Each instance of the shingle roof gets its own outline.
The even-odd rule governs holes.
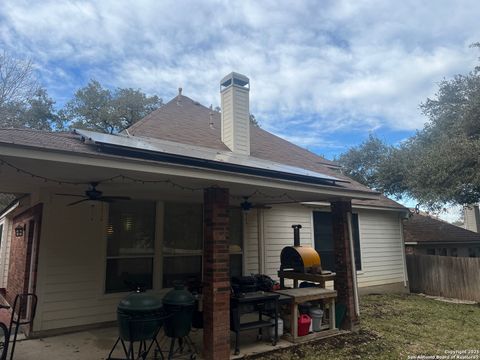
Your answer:
[[[176,97],[159,109],[153,112],[127,129],[130,135],[155,138],[223,150],[229,150],[221,141],[220,125],[221,121],[221,114],[208,108],[185,96],[181,95]],[[349,180],[348,188],[359,190],[369,190],[368,188],[341,174],[336,170],[339,166],[335,163],[270,133],[256,126],[250,126],[250,148],[252,156],[267,160],[311,170],[335,177]],[[368,206],[377,206],[404,209],[403,206],[383,196],[379,196],[379,200],[368,200],[356,201],[352,203]],[[213,122],[213,128],[208,125]]]
[[[414,214],[413,216],[404,222],[404,236],[405,242],[432,243],[436,242],[447,243],[455,243],[476,242],[480,245],[480,234],[465,229],[431,217],[426,215],[418,214]]]
[[[79,137],[69,132],[50,132],[38,130],[24,129],[16,129],[10,128],[8,129],[0,129],[0,143],[13,144],[21,146],[25,146],[52,150],[67,151],[79,153],[83,153],[98,154],[94,147],[90,146],[79,140]]]
[[[228,151],[228,148],[221,142],[220,127],[220,113],[213,111],[185,96],[178,96],[157,110],[153,112],[127,129],[129,135],[154,138]],[[341,187],[355,190],[368,191],[368,188],[339,173],[337,164],[272,134],[258,127],[251,126],[251,155],[255,157],[297,167],[303,168],[339,178],[346,179],[350,183],[342,183]],[[95,155],[99,155],[96,147],[79,141],[78,135],[62,132],[48,132],[25,129],[0,129],[0,143],[14,144],[22,146]],[[403,206],[383,196],[379,196],[378,200],[354,200],[353,203],[360,205],[385,207],[397,209],[405,209]],[[211,113],[214,126],[209,126]]]

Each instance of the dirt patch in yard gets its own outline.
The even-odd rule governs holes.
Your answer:
[[[272,360],[277,359],[285,360],[290,359],[314,360],[341,359],[406,359],[410,356],[417,355],[443,355],[452,350],[480,350],[480,306],[474,305],[438,302],[418,295],[404,294],[400,295],[369,295],[361,298],[361,327],[359,333],[353,333],[301,345],[283,351],[279,351],[256,359]]]

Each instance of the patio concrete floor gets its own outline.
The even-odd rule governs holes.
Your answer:
[[[77,360],[105,360],[117,338],[118,331],[116,327],[109,328],[97,329],[67,334],[35,339],[27,339],[17,342],[14,359],[17,360],[58,360],[62,359]],[[293,346],[292,342],[280,339],[276,346],[272,346],[271,342],[262,340],[256,341],[257,330],[248,331],[242,332],[240,338],[240,353],[237,357],[233,355],[234,337],[234,332],[231,333],[232,359],[240,359],[247,355],[250,355],[267,352],[278,349]],[[199,352],[201,352],[203,335],[201,330],[192,330],[190,336]],[[167,339],[160,335],[158,339],[160,340],[160,345],[165,355],[168,353],[168,346]],[[112,355],[118,358],[122,357],[122,351],[117,351]],[[188,359],[190,356],[182,356],[181,358]],[[196,358],[201,359],[201,353]],[[120,344],[117,349],[121,349]],[[153,358],[153,354],[148,358]]]

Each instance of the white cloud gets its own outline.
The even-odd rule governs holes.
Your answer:
[[[183,86],[185,94],[207,105],[219,103],[218,82],[222,76],[234,69],[251,77],[251,108],[266,128],[307,145],[316,142],[335,132],[355,130],[364,133],[376,129],[411,130],[421,127],[425,121],[418,108],[419,103],[434,94],[437,82],[456,73],[464,73],[473,68],[478,54],[467,46],[480,38],[477,15],[480,5],[477,1],[406,1],[398,2],[370,1],[241,1],[138,1],[134,3],[126,1],[32,1],[4,0],[0,13],[0,44],[21,56],[29,56],[39,63],[44,80],[54,97],[66,98],[72,91],[93,76],[111,86],[138,87],[167,99],[175,94],[178,86]],[[297,128],[291,121],[300,118],[304,119]]]

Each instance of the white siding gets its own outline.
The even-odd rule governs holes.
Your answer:
[[[9,217],[5,217],[2,219],[0,219],[0,225],[3,225],[2,231],[3,233],[1,238],[0,253],[0,287],[5,288],[7,284],[10,254],[10,249],[12,229],[12,222]]]
[[[72,199],[53,196],[48,196],[49,200],[44,203],[44,208],[39,257],[39,268],[37,286],[39,300],[36,320],[34,324],[34,331],[46,330],[58,328],[84,325],[115,320],[116,316],[116,307],[120,299],[124,297],[126,293],[114,294],[104,294],[104,285],[106,262],[106,241],[105,232],[107,217],[105,205],[99,204],[82,204],[70,207],[66,206]],[[160,272],[156,268],[154,282],[155,290],[160,292],[159,283]]]
[[[395,283],[404,281],[404,265],[402,253],[401,224],[398,213],[378,210],[358,210],[359,220],[362,270],[358,272],[358,286],[362,287]],[[280,267],[280,253],[284,246],[293,245],[293,235],[292,224],[301,224],[301,245],[313,246],[312,209],[296,205],[286,205],[284,206],[277,206],[265,211],[264,230],[265,252],[265,274],[277,279],[277,272]]]
[[[258,231],[257,214],[258,210],[250,210],[245,216],[244,227],[245,236],[244,253],[244,265],[245,263],[244,274],[247,275],[259,272],[258,261],[259,257],[258,250]]]
[[[293,245],[293,230],[291,226],[294,224],[301,224],[302,228],[300,232],[301,245],[312,246],[312,231],[311,220],[312,212],[309,208],[298,205],[278,205],[264,211],[264,231],[265,253],[265,274],[273,278],[277,278],[277,272],[280,267],[280,255],[281,251],[284,247]]]
[[[389,211],[371,210],[358,210],[359,223],[362,270],[358,275],[358,283],[359,287],[371,286],[402,282],[404,281],[404,262],[402,252],[404,251],[401,230],[401,221],[398,213]]]

